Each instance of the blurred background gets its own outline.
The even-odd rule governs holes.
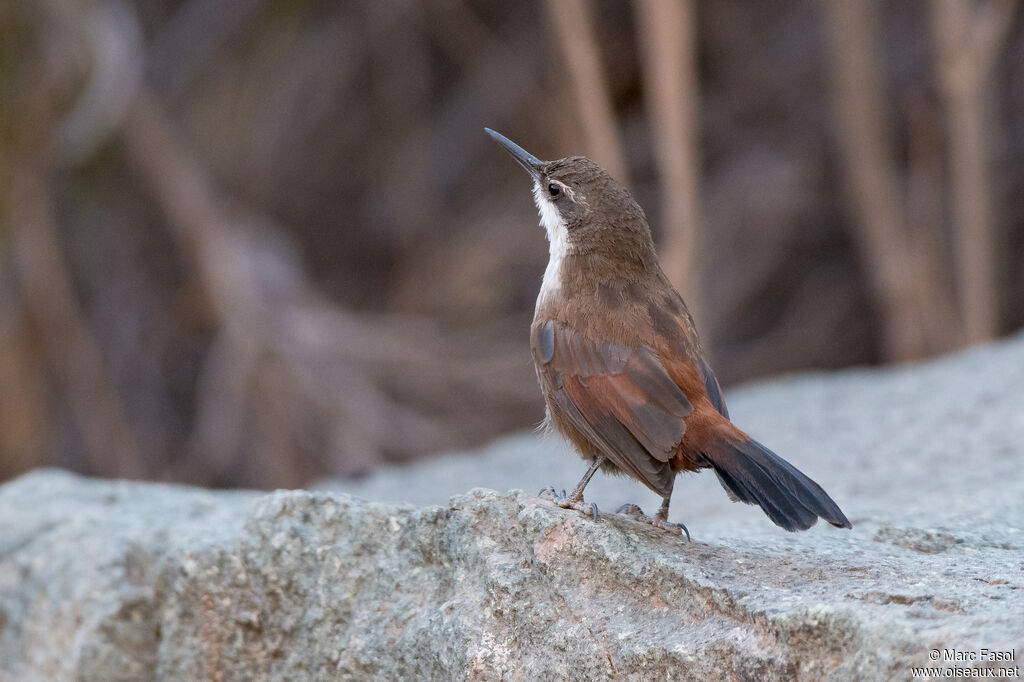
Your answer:
[[[2,0],[0,21],[0,480],[44,464],[102,476],[171,480],[211,486],[296,487],[328,475],[358,476],[382,464],[478,445],[504,432],[532,427],[543,415],[528,348],[528,324],[548,252],[523,173],[482,131],[497,128],[543,159],[586,153],[631,187],[648,212],[666,269],[694,310],[714,367],[725,386],[777,373],[918,360],[996,338],[1024,325],[1024,23],[1015,0],[783,0],[762,4],[722,0],[422,0],[319,2],[295,0]]]

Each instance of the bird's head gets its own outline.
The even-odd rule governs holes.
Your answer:
[[[574,156],[552,161],[542,161],[502,135],[490,129],[485,129],[527,172],[533,180],[533,197],[553,250],[557,246],[571,252],[600,254],[611,257],[617,254],[622,258],[647,257],[653,253],[653,244],[644,212],[626,189],[597,164],[586,157]]]

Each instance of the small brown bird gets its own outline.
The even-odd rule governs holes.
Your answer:
[[[676,473],[712,468],[732,500],[759,505],[773,522],[789,531],[809,529],[820,517],[836,527],[851,528],[850,522],[821,486],[731,423],[718,381],[705,360],[691,314],[659,266],[646,216],[629,192],[593,161],[580,156],[551,161],[540,160],[494,130],[485,129],[530,175],[533,181],[533,197],[549,242],[549,255],[531,327],[531,350],[547,409],[547,419],[591,465],[571,494],[557,493],[552,487],[541,491],[561,506],[597,516],[597,506],[584,503],[583,490],[597,470],[634,477],[662,497],[663,503],[652,518],[633,505],[624,505],[617,511],[665,530],[690,535],[684,525],[668,523],[668,510]]]

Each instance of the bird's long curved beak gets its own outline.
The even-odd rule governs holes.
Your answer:
[[[509,139],[497,132],[485,127],[485,131],[509,153],[531,176],[535,181],[540,178],[541,168],[544,162],[537,158]]]

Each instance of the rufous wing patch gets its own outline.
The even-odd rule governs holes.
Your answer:
[[[685,417],[692,412],[693,406],[650,348],[631,348],[618,344],[594,341],[556,320],[534,324],[533,339],[534,356],[539,362],[539,372],[551,392],[555,409],[617,466],[633,475],[663,495],[671,488],[671,470],[668,464],[678,447],[686,430]]]

